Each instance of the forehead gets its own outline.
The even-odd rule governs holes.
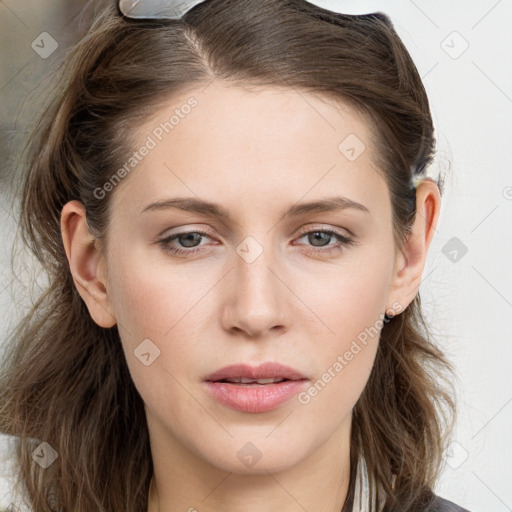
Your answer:
[[[273,200],[295,202],[301,199],[313,199],[319,196],[340,194],[362,203],[381,203],[384,208],[388,200],[386,184],[376,168],[371,127],[363,116],[342,102],[334,102],[304,91],[279,87],[242,87],[215,81],[204,88],[193,89],[169,99],[157,109],[154,115],[133,132],[133,149],[150,146],[129,176],[114,196],[114,202],[131,195],[130,202],[142,207],[144,203],[167,196],[196,196],[217,202],[219,198],[237,198],[240,204],[265,210]]]

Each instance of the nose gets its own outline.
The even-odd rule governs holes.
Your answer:
[[[278,263],[270,246],[257,243],[254,239],[250,238],[247,246],[241,243],[234,255],[234,268],[229,274],[229,280],[225,285],[225,292],[222,316],[223,328],[232,333],[241,333],[250,338],[259,338],[267,336],[272,333],[281,334],[286,330],[290,319],[289,300],[292,293],[287,287],[284,272]]]

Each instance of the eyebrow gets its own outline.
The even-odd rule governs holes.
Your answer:
[[[185,197],[181,198],[172,198],[160,200],[147,205],[140,214],[151,211],[159,211],[174,208],[189,212],[215,217],[228,221],[232,221],[232,218],[228,210],[218,204],[192,197]],[[349,209],[353,209],[364,212],[369,213],[369,209],[365,206],[348,198],[340,196],[333,196],[310,202],[297,203],[293,205],[283,214],[282,218],[295,217],[302,215],[314,213],[321,213]]]

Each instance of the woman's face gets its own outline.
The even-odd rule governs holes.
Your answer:
[[[386,183],[375,169],[375,154],[367,124],[353,110],[337,108],[311,95],[278,88],[243,89],[215,81],[204,90],[198,89],[174,98],[137,132],[133,155],[127,157],[126,176],[113,190],[106,256],[108,306],[117,322],[132,378],[144,402],[153,444],[174,458],[178,453],[232,472],[263,472],[289,468],[320,451],[329,439],[348,443],[352,409],[366,384],[374,361],[384,312],[403,310],[392,293],[392,283],[397,257],[393,241],[391,203]],[[256,384],[251,387],[224,383],[224,389],[236,390],[237,405],[223,403],[209,393],[206,377],[227,365],[244,364],[254,367],[266,362],[276,362],[294,369],[305,378],[282,403],[250,401],[249,395],[271,395],[270,388],[283,389],[283,385]],[[363,206],[343,208],[341,197]],[[189,199],[172,208],[170,201]],[[220,217],[207,203],[226,214]],[[343,237],[352,240],[343,246]]]

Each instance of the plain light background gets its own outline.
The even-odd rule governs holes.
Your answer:
[[[436,490],[438,494],[474,512],[501,512],[512,511],[512,343],[509,324],[512,319],[512,164],[510,155],[512,141],[512,0],[446,1],[438,0],[360,1],[316,0],[316,4],[342,13],[355,8],[381,11],[389,15],[416,63],[430,99],[438,143],[438,157],[428,174],[435,178],[441,173],[447,175],[440,219],[430,250],[420,290],[425,312],[439,342],[457,369],[459,417],[452,444],[446,452],[444,470]],[[5,179],[17,157],[12,151],[17,136],[30,127],[20,112],[26,109],[26,94],[39,86],[29,78],[36,72],[47,72],[62,55],[66,40],[72,40],[72,25],[66,17],[39,17],[31,0],[0,0],[3,54],[0,84],[2,143],[2,162],[0,200],[0,337],[2,341],[22,310],[22,304],[13,302],[10,246],[16,224],[11,214],[10,191]],[[46,30],[60,47],[53,54],[42,58],[31,45]],[[53,12],[59,2],[55,0],[37,1],[40,12]],[[9,506],[9,487],[5,478],[0,490],[0,506]],[[65,2],[68,16],[81,2]],[[7,47],[11,50],[7,60],[4,53]]]

